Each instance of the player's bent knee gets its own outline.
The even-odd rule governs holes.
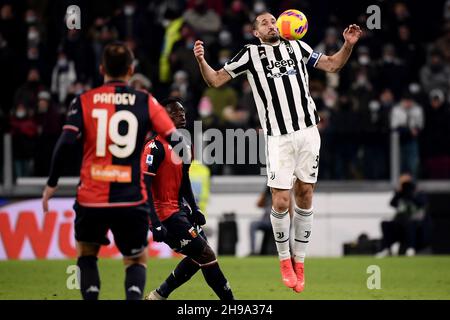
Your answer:
[[[216,262],[216,256],[214,252],[210,246],[208,245],[206,245],[203,249],[203,250],[197,257],[193,257],[193,260],[199,264],[201,266],[203,266]]]
[[[284,190],[272,189],[272,205],[275,210],[280,213],[285,211],[288,210],[289,206],[290,198],[290,194],[289,190]]]

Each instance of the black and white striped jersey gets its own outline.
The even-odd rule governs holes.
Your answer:
[[[306,65],[315,67],[322,54],[313,51],[309,45],[302,41],[291,41],[281,40],[278,45],[261,44],[257,45],[247,45],[233,58],[225,64],[224,68],[233,78],[245,73],[251,86],[262,127],[266,134],[274,136],[291,133],[317,124],[319,120],[315,104],[309,92],[309,81]]]

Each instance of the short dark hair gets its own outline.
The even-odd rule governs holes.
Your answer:
[[[183,106],[182,100],[180,98],[176,97],[169,97],[163,100],[162,99],[161,105],[165,108],[167,109],[170,105],[178,103],[182,105]]]
[[[257,18],[262,15],[267,14],[271,14],[271,13],[267,11],[264,11],[260,13],[255,16],[252,22],[253,31],[254,30],[256,30],[258,23]]]
[[[114,42],[109,44],[104,48],[102,56],[102,64],[105,70],[106,74],[112,77],[118,77],[126,75],[129,68],[132,64],[134,59],[134,55],[124,42]]]

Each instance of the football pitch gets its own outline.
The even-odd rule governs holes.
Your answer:
[[[450,256],[420,256],[418,257],[396,257],[381,259],[370,257],[322,258],[309,258],[305,264],[306,274],[306,287],[304,293],[298,294],[283,286],[278,268],[278,261],[276,257],[254,257],[246,258],[224,257],[219,258],[222,269],[229,280],[237,299],[266,300],[325,299],[446,299],[450,299]],[[67,281],[71,275],[67,273],[67,268],[74,264],[76,260],[38,260],[34,261],[0,261],[0,300],[9,299],[34,299],[43,300],[80,299],[79,290],[67,288]],[[121,260],[100,259],[99,265],[101,280],[101,288],[100,299],[124,299],[124,274]],[[200,271],[191,280],[173,293],[169,299],[180,300],[184,299],[197,300],[217,299],[205,282]],[[151,258],[148,263],[147,284],[146,293],[155,288],[163,281],[179,260],[175,259],[159,259]],[[368,282],[373,284],[374,268],[369,266],[379,266],[381,289],[368,289]]]

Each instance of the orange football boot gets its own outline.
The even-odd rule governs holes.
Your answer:
[[[304,267],[304,263],[300,262],[295,262],[294,265],[294,270],[296,274],[297,282],[296,281],[296,286],[293,288],[295,292],[299,293],[303,291],[305,286]]]
[[[280,269],[282,277],[282,280],[285,285],[290,288],[294,288],[296,286],[297,282],[297,277],[294,271],[293,266],[291,260],[291,258],[286,258],[288,259],[280,260]]]

